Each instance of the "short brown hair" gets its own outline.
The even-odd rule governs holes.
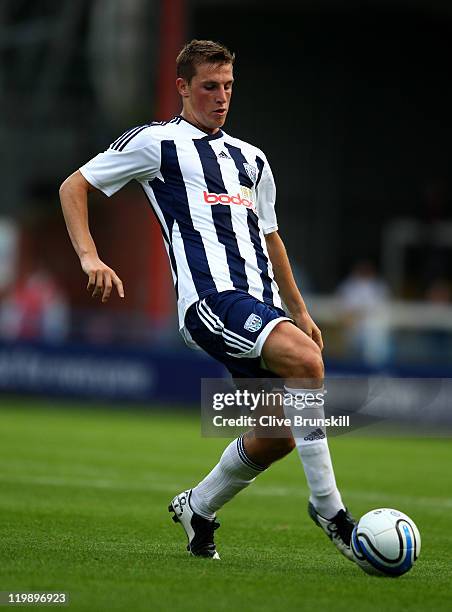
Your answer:
[[[220,64],[233,64],[235,59],[235,54],[230,51],[223,45],[217,42],[206,40],[198,40],[194,39],[185,45],[178,55],[176,60],[177,76],[183,78],[189,83],[196,73],[196,66],[203,63]]]

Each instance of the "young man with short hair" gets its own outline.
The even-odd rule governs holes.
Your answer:
[[[294,279],[284,245],[279,235],[275,211],[275,185],[268,161],[261,150],[222,131],[232,95],[234,54],[216,42],[192,40],[178,55],[176,87],[182,99],[182,113],[171,120],[133,128],[114,141],[108,150],[95,157],[67,179],[60,188],[61,203],[69,234],[84,271],[89,276],[88,289],[105,303],[114,288],[124,298],[123,284],[115,272],[100,260],[88,226],[87,202],[89,192],[97,188],[110,197],[133,178],[139,182],[158,219],[169,256],[177,293],[180,330],[188,345],[197,345],[226,366],[235,378],[284,378],[286,395],[294,396],[307,390],[314,392],[322,387],[324,372],[321,351],[323,347],[321,333],[309,315]],[[261,437],[251,430],[228,445],[216,466],[198,485],[175,496],[169,507],[176,521],[181,523],[188,537],[188,550],[194,555],[219,559],[214,542],[216,512],[235,495],[250,484],[265,469],[297,447],[310,489],[309,514],[344,555],[351,559],[350,537],[354,522],[345,507],[337,488],[325,434],[312,436],[311,427],[293,437]],[[283,311],[281,296],[290,314]]]

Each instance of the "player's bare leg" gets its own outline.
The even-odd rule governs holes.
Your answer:
[[[347,558],[353,559],[350,547],[350,538],[354,523],[343,503],[337,487],[325,430],[319,427],[312,432],[312,427],[297,427],[294,431],[297,450],[303,465],[310,491],[309,514]],[[285,379],[286,393],[292,397],[309,392],[315,394],[322,391],[324,372],[323,362],[320,349],[315,342],[299,329],[288,322],[280,322],[270,334],[263,347],[262,356],[268,369]],[[268,450],[268,440],[262,441],[255,435],[245,439],[245,448],[249,456],[256,461],[263,461]]]
[[[324,372],[323,362],[319,347],[305,334],[290,322],[284,321],[276,326],[269,335],[263,346],[262,357],[268,369],[285,380],[286,387],[299,389],[303,386],[314,390],[322,387]],[[289,453],[296,445],[289,429],[281,432],[283,437],[264,438],[262,431],[251,431],[244,435],[245,448],[250,457],[258,463],[267,466]],[[279,415],[285,415],[281,406]]]

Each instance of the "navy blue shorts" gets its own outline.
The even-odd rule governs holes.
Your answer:
[[[225,365],[233,377],[260,378],[269,378],[277,376],[264,368],[261,359],[262,347],[269,334],[278,323],[283,320],[292,321],[282,309],[267,304],[242,291],[231,290],[209,295],[190,306],[185,317],[185,326],[194,341],[207,353]]]

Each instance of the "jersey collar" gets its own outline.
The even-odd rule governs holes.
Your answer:
[[[205,140],[212,140],[220,138],[224,136],[223,130],[219,129],[215,134],[211,134],[207,132],[206,132],[191,122],[189,121],[181,115],[176,115],[177,118],[179,118],[200,132],[204,134],[205,134]]]

